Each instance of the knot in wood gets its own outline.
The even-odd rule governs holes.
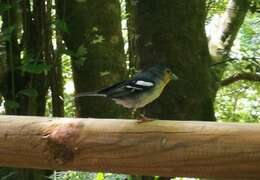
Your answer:
[[[79,121],[74,121],[76,122],[72,122],[61,124],[54,124],[50,126],[44,131],[45,133],[44,137],[47,141],[47,151],[49,155],[49,159],[53,160],[58,164],[62,164],[66,163],[71,162],[74,160],[75,153],[79,153],[79,150],[77,145],[76,140],[79,136],[82,125]]]
[[[160,144],[161,148],[165,148],[167,144],[168,139],[166,138],[168,137],[162,137],[160,141]]]

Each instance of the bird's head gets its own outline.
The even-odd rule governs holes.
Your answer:
[[[164,73],[163,71],[164,75],[164,80],[166,83],[170,81],[171,80],[177,80],[178,78],[172,71],[170,68],[165,68]]]
[[[160,65],[157,65],[154,67],[158,74],[160,74],[161,77],[166,84],[170,81],[173,80],[177,80],[178,78],[172,71],[170,67],[166,65],[162,64],[158,64]]]

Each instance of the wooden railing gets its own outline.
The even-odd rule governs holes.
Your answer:
[[[59,118],[38,117],[20,116],[0,116],[0,167],[15,167],[45,169],[97,171],[141,175],[147,175],[197,177],[225,179],[260,179],[260,124],[244,124],[186,121],[169,121],[159,120],[138,124],[135,120],[113,119],[107,119]]]

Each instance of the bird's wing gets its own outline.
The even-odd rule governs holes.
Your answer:
[[[97,91],[87,92],[80,93],[75,96],[76,98],[88,96],[97,96],[106,97],[110,95],[111,94],[115,93],[120,90],[120,87],[127,81],[123,81],[121,82],[120,82],[111,86]]]
[[[132,78],[134,79],[127,80],[114,85],[99,91],[98,93],[102,94],[106,94],[108,97],[112,98],[116,98],[128,96],[146,91],[154,87],[154,85],[155,85],[153,81],[146,79],[147,80],[136,78]]]

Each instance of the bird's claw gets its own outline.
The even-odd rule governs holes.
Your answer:
[[[154,120],[154,119],[144,116],[146,115],[140,114],[141,115],[137,118],[137,122],[135,123],[139,124],[141,123],[150,122]]]

